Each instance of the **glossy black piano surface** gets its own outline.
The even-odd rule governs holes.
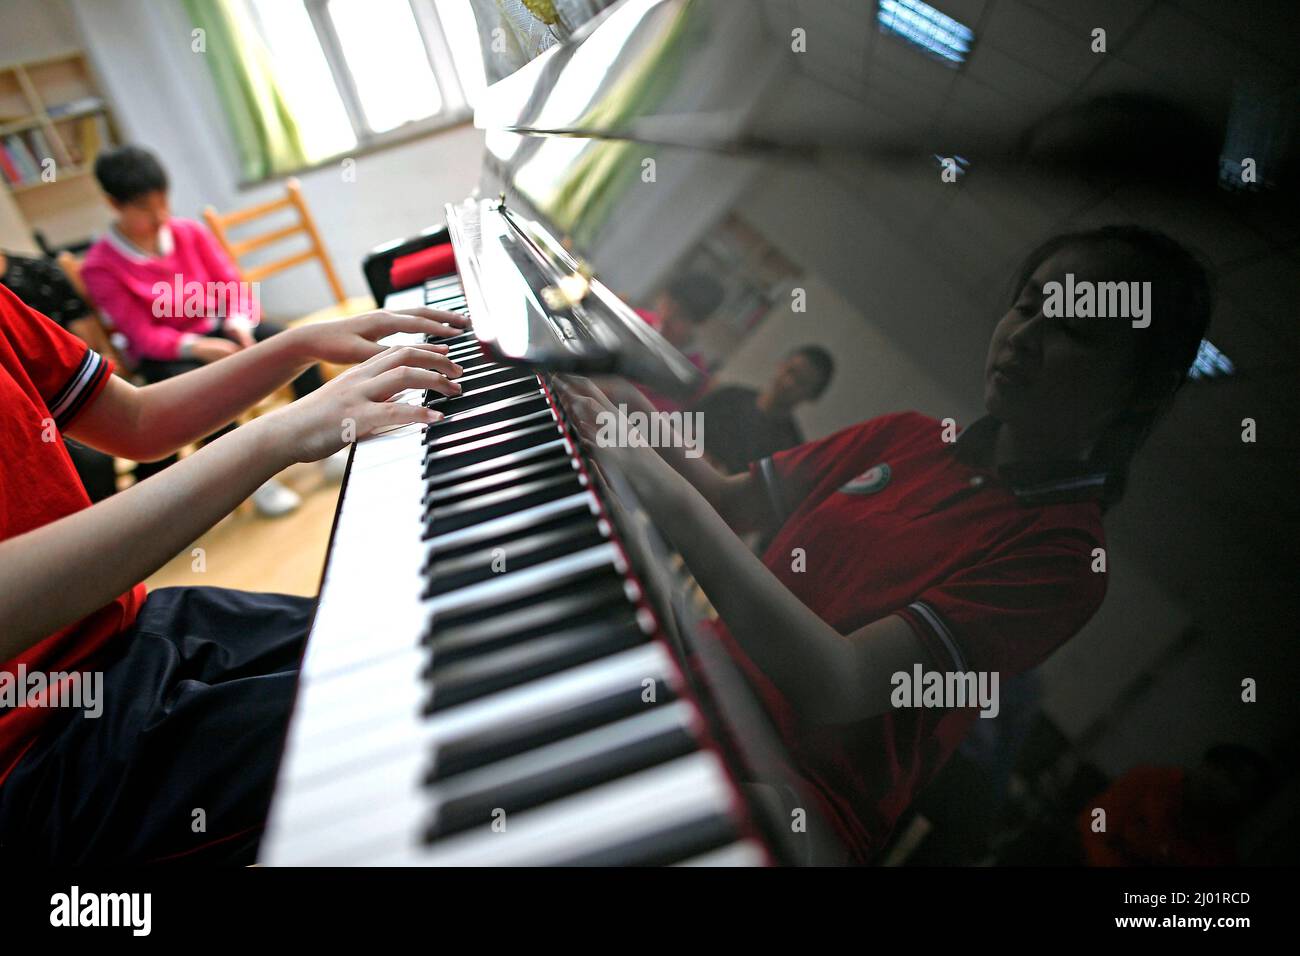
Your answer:
[[[466,365],[466,396],[431,400],[449,413],[418,442],[420,466],[390,491],[421,499],[394,514],[420,527],[420,608],[382,620],[421,646],[423,714],[437,722],[505,689],[657,645],[671,657],[671,692],[649,718],[612,701],[598,718],[518,717],[451,740],[434,762],[404,758],[400,774],[429,775],[443,810],[419,824],[426,843],[487,826],[502,801],[524,813],[705,750],[717,754],[746,809],[741,824],[700,816],[719,831],[613,852],[594,830],[582,852],[501,857],[501,862],[673,862],[744,844],[743,862],[844,862],[836,828],[815,813],[791,834],[790,820],[809,808],[781,740],[735,665],[709,635],[712,612],[612,456],[579,445],[562,390],[570,373],[626,375],[676,407],[694,408],[709,380],[761,388],[790,349],[813,343],[832,353],[837,371],[828,390],[794,417],[808,439],[887,413],[912,408],[965,425],[980,418],[983,359],[992,326],[1007,309],[1021,258],[1047,236],[1121,222],[1161,230],[1198,251],[1218,283],[1210,340],[1234,371],[1209,352],[1133,474],[1126,500],[1105,521],[1111,566],[1127,570],[1084,630],[1036,671],[1033,714],[1079,758],[1116,775],[1138,761],[1190,759],[1220,732],[1188,705],[1226,661],[1217,638],[1239,640],[1241,620],[1251,621],[1250,657],[1279,637],[1296,572],[1294,480],[1297,244],[1294,120],[1297,55],[1268,30],[1268,3],[1237,19],[1206,2],[1132,4],[1089,13],[1075,5],[965,1],[937,4],[971,36],[944,54],[881,28],[876,4],[833,0],[629,0],[579,5],[554,42],[493,58],[494,5],[476,4],[490,86],[475,114],[486,140],[478,192],[445,206],[463,284],[435,280],[417,299],[472,315],[478,334],[453,343]],[[682,349],[641,321],[671,310],[675,282],[698,274],[712,278],[707,306]],[[423,858],[403,848],[372,858],[356,843],[357,862],[494,862],[484,843]],[[272,830],[272,862],[312,862],[311,839]],[[1260,711],[1237,730],[1252,741],[1277,740],[1290,718]],[[531,589],[524,575],[577,555],[592,559]],[[304,686],[362,659],[341,651],[315,670],[309,654]],[[514,588],[495,592],[498,551],[518,558]],[[1186,740],[1169,747],[1156,713],[1182,713]],[[953,782],[939,779],[929,813],[951,813]],[[329,598],[342,521],[320,614],[338,613],[351,597]],[[988,738],[975,733],[958,760],[977,767]],[[1261,422],[1258,445],[1239,440],[1242,419]],[[1107,53],[1094,52],[1094,26],[1106,27]],[[384,739],[360,734],[355,760]],[[292,812],[280,804],[276,829],[293,829]],[[413,796],[394,802],[394,815],[422,806]],[[1160,667],[1189,652],[1181,675]],[[1190,627],[1200,636],[1190,653],[1179,635]],[[319,861],[348,862],[346,848]],[[1259,176],[1242,182],[1247,157]]]

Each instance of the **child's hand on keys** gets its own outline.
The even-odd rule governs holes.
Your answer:
[[[362,362],[384,351],[385,347],[377,341],[398,332],[446,338],[458,335],[469,328],[469,319],[454,313],[419,307],[397,311],[378,310],[343,319],[316,323],[289,330],[286,335],[292,336],[303,357],[311,360],[347,364]]]
[[[348,443],[391,428],[412,423],[430,423],[442,419],[442,413],[411,403],[389,400],[406,389],[431,389],[449,397],[461,393],[461,386],[455,380],[463,370],[446,356],[446,345],[420,344],[380,349],[378,353],[286,407],[256,420],[251,426],[274,430],[275,440],[299,462],[312,462],[328,457]]]

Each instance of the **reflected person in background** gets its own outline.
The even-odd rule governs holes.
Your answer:
[[[1236,832],[1248,815],[1263,805],[1271,789],[1272,769],[1268,760],[1251,748],[1235,744],[1218,744],[1207,750],[1198,766],[1192,768],[1139,766],[1130,769],[1102,793],[1090,800],[1075,822],[1085,864],[1092,866],[1203,866],[1237,864]],[[1105,810],[1105,830],[1097,830],[1097,809]]]
[[[725,297],[725,292],[721,284],[710,275],[698,271],[681,275],[674,279],[656,296],[653,309],[636,309],[636,313],[659,333],[707,378],[700,388],[700,394],[708,388],[709,365],[704,355],[694,347],[697,330],[721,305]],[[682,407],[681,403],[667,396],[646,392],[646,397],[654,408],[663,411],[679,411]],[[698,396],[688,396],[688,401]]]
[[[754,463],[747,471],[728,477],[678,448],[597,448],[593,457],[627,476],[653,521],[679,551],[721,618],[716,634],[761,698],[812,804],[807,819],[828,821],[852,862],[873,862],[903,810],[946,761],[978,716],[976,707],[933,706],[897,694],[897,675],[967,673],[1006,681],[1038,665],[1086,624],[1103,601],[1108,577],[1095,563],[1105,547],[1102,514],[1122,497],[1132,457],[1185,380],[1208,324],[1212,302],[1207,274],[1194,257],[1166,235],[1131,225],[1056,236],[1034,249],[1017,275],[1013,300],[994,328],[984,363],[984,415],[952,439],[943,419],[911,411],[880,416]],[[1150,281],[1148,324],[1140,329],[1129,319],[1048,316],[1044,288],[1069,276],[1078,282]],[[611,411],[610,398],[633,405],[636,389],[611,385],[612,397],[579,380],[567,387],[582,440],[596,444],[596,414]],[[737,535],[755,531],[771,536],[760,558]]]
[[[746,469],[749,463],[803,443],[804,436],[792,413],[798,406],[820,398],[829,386],[834,374],[834,361],[827,349],[814,345],[804,345],[788,353],[778,366],[775,374],[762,391],[739,385],[723,385],[713,388],[692,410],[702,415],[704,426],[698,433],[702,435],[705,453],[719,470],[727,474],[735,474]]]

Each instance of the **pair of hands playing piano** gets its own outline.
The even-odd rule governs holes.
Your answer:
[[[283,334],[301,336],[295,344],[304,356],[315,360],[355,365],[314,392],[268,417],[273,425],[281,427],[285,444],[297,462],[318,461],[336,452],[350,441],[406,424],[436,422],[442,415],[417,403],[389,400],[403,391],[431,389],[445,395],[459,394],[460,386],[454,381],[463,370],[447,356],[447,345],[420,342],[396,347],[379,346],[377,340],[398,332],[445,338],[458,335],[470,326],[463,316],[424,307],[394,312],[378,311],[342,320],[302,327]]]
[[[420,405],[389,400],[405,389],[428,389],[456,395],[459,368],[446,357],[446,346],[427,344],[388,349],[378,341],[399,332],[443,338],[459,334],[468,324],[461,316],[422,308],[396,312],[376,312],[290,330],[184,374],[140,388],[115,374],[66,429],[69,437],[111,455],[141,461],[157,460],[215,431],[319,361],[358,364],[299,401],[230,432],[146,480],[61,519],[0,542],[0,661],[10,660],[45,637],[109,603],[184,550],[266,480],[293,463],[322,459],[352,440],[395,425],[436,420],[439,415]]]

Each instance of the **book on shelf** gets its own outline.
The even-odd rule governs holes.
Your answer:
[[[111,139],[106,118],[102,113],[98,115],[82,117],[78,125],[78,139],[81,156],[79,162],[85,164],[93,163],[99,152],[107,145],[111,143]]]
[[[40,168],[35,157],[21,137],[11,134],[4,139],[5,147],[13,164],[17,167],[23,184],[37,181],[40,177]]]
[[[60,157],[55,153],[43,130],[38,128],[30,131],[29,136],[38,164],[42,164],[46,158],[51,158],[57,161]]]
[[[46,114],[52,119],[104,109],[104,101],[99,96],[88,96],[47,107]]]
[[[22,185],[22,180],[21,173],[13,162],[6,147],[0,144],[0,171],[2,171],[5,178],[11,185]]]

